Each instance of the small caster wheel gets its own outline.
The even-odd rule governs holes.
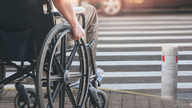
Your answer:
[[[98,97],[100,101],[100,107],[99,108],[106,108],[107,104],[107,98],[105,93],[101,90],[97,90]],[[91,97],[92,96],[88,96],[85,103],[85,108],[97,108],[99,107],[96,107],[96,106]]]
[[[37,108],[36,95],[36,94],[35,90],[30,88],[26,88],[26,90],[30,99],[30,102],[29,103],[25,103],[20,94],[18,92],[14,100],[14,104],[15,108]]]

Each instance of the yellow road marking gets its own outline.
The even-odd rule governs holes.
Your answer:
[[[148,94],[141,93],[128,91],[118,90],[113,89],[101,88],[99,87],[100,90],[104,90],[113,91],[117,92],[126,93],[132,94],[145,96],[154,97],[163,98],[161,96]]]

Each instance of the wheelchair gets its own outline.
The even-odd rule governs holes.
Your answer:
[[[14,103],[15,108],[59,108],[69,108],[67,107],[74,108],[93,108],[91,107],[105,108],[107,103],[107,99],[105,93],[97,88],[99,87],[101,79],[96,71],[95,73],[95,68],[93,64],[92,50],[91,48],[95,41],[94,39],[88,46],[83,39],[77,40],[76,41],[71,39],[69,34],[71,31],[69,24],[65,23],[61,23],[56,25],[56,17],[63,17],[57,12],[52,12],[52,5],[51,1],[31,0],[20,0],[16,2],[9,0],[1,0],[0,9],[1,18],[0,25],[0,91],[0,95],[2,95],[4,89],[4,85],[9,84],[7,83],[15,82],[15,87],[18,92],[15,98]],[[34,79],[35,89],[29,88],[25,88],[23,83],[24,79],[30,77]],[[17,68],[17,72],[10,76],[5,79],[6,70],[6,66]],[[75,13],[81,16],[83,21],[82,27],[85,28],[85,21],[83,13],[85,9],[80,7],[75,9]],[[89,66],[92,65],[94,75],[90,76],[90,71]],[[46,6],[47,11],[43,12],[43,6]],[[88,52],[89,51],[91,61],[88,57]],[[89,61],[91,62],[89,65]]]

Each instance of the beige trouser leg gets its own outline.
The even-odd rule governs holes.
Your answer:
[[[87,4],[85,5],[80,6],[83,7],[87,10],[85,11],[87,12],[83,13],[85,17],[85,25],[87,37],[86,42],[88,44],[94,39],[96,40],[95,44],[92,47],[92,51],[94,63],[95,71],[95,73],[97,69],[95,68],[97,68],[96,61],[97,44],[98,38],[98,17],[96,9],[92,6]],[[82,24],[82,20],[80,16],[78,16],[78,20],[80,24]],[[91,62],[90,63],[90,67],[92,71],[92,69]],[[89,56],[89,61],[91,60],[90,57],[90,53]]]

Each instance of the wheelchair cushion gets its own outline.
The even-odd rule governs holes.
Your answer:
[[[0,59],[4,60],[19,61],[26,61],[34,59],[36,59],[40,50],[45,37],[49,31],[53,26],[53,20],[52,15],[46,14],[43,13],[43,4],[41,0],[0,0]]]

